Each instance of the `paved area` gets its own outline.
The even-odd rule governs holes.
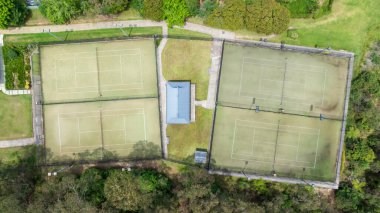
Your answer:
[[[130,21],[116,21],[108,22],[88,23],[78,24],[56,25],[36,26],[24,27],[20,27],[12,28],[5,30],[0,30],[0,34],[15,34],[36,33],[40,33],[46,30],[50,30],[50,32],[58,32],[75,30],[87,30],[102,29],[122,27],[127,27],[131,26],[136,27],[154,27],[152,26],[162,27],[167,24],[163,22],[157,22],[146,20],[134,20]]]
[[[24,138],[26,139],[9,140],[0,141],[0,148],[5,148],[16,147],[30,145],[34,144],[34,138]]]
[[[33,84],[32,91],[32,100],[33,120],[33,129],[35,141],[36,144],[43,144],[44,142],[44,138],[43,117],[42,96],[42,91],[41,76],[38,74],[41,72],[37,72],[32,69],[31,73],[32,79],[32,86]],[[30,58],[32,67],[33,67],[32,61]]]
[[[223,41],[217,40],[214,39],[212,47],[211,56],[211,67],[209,70],[209,76],[210,74],[209,81],[208,96],[205,108],[212,109],[214,109],[216,104],[216,98],[218,85],[219,75],[222,57],[223,43]]]
[[[194,31],[210,35],[214,38],[221,39],[234,39],[236,38],[236,34],[233,32],[217,29],[201,25],[190,23],[186,23],[183,29]]]
[[[166,133],[167,124],[166,121],[166,81],[163,74],[162,57],[162,53],[167,42],[168,28],[166,24],[164,24],[163,27],[163,37],[157,50],[157,67],[159,84],[160,100],[160,104],[161,122],[162,122],[161,126],[162,146],[163,150],[164,158],[167,158],[168,156],[167,144],[169,143],[169,140]]]

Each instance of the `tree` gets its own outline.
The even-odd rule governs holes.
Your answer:
[[[138,180],[130,173],[119,171],[113,171],[107,179],[104,188],[104,192],[108,202],[113,206],[121,210],[126,211],[137,211],[149,207],[152,202],[153,198],[151,193],[147,193],[141,190]]]
[[[143,14],[144,18],[150,19],[156,21],[161,21],[163,18],[163,0],[144,0],[143,3],[142,16]]]
[[[164,0],[163,7],[164,14],[163,16],[164,18],[167,22],[169,27],[171,27],[174,25],[183,26],[186,18],[190,15],[185,0]]]
[[[288,10],[274,0],[258,0],[253,2],[251,5],[247,5],[247,10],[245,18],[246,27],[248,30],[255,31],[259,33],[269,34],[274,33],[281,33],[287,29],[290,21],[290,14]]]
[[[26,6],[26,2],[23,0],[0,0],[0,28],[4,29],[10,26],[19,26],[23,24],[25,22],[28,11]]]
[[[103,0],[102,3],[102,14],[106,15],[113,14],[117,14],[123,11],[127,8],[128,2],[128,0]]]
[[[206,23],[212,26],[215,26],[220,28],[224,28],[232,30],[244,29],[245,28],[244,19],[246,8],[244,1],[240,0],[226,0],[223,6],[213,11],[213,13],[207,18]]]
[[[336,194],[336,202],[337,208],[348,212],[357,212],[359,209],[363,200],[364,196],[362,193],[356,190],[346,183],[342,183],[339,189]]]
[[[205,0],[200,8],[198,15],[201,17],[208,17],[217,7],[218,6],[216,0]]]
[[[195,16],[199,13],[200,5],[200,1],[198,0],[186,0],[186,3],[190,16]]]
[[[77,0],[63,0],[59,1],[53,0],[41,0],[41,4],[39,8],[42,14],[52,22],[56,24],[63,24],[68,22],[76,17],[81,13],[80,6],[80,2]]]

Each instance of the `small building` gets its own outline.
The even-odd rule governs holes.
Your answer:
[[[194,159],[195,163],[204,164],[206,163],[207,159],[207,152],[205,151],[200,150],[196,150],[195,152]]]
[[[191,85],[189,81],[171,81],[167,82],[166,89],[166,110],[167,124],[189,124],[191,121],[191,116],[190,118],[191,112]]]

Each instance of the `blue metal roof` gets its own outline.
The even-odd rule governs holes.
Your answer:
[[[167,95],[166,99],[167,101],[166,106],[167,124],[190,124],[190,106],[191,102],[190,99],[191,87],[190,82],[177,82],[171,81],[173,82],[167,82],[167,86],[166,91]]]

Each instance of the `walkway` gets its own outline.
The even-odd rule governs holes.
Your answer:
[[[163,24],[163,30],[162,28],[163,36],[163,37],[158,48],[157,49],[157,67],[159,84],[160,102],[160,106],[161,120],[162,124],[161,125],[162,147],[163,152],[165,160],[167,157],[168,159],[168,154],[167,145],[169,141],[167,137],[166,130],[167,126],[166,119],[166,85],[167,81],[165,79],[163,74],[162,57],[162,53],[167,42],[168,28],[166,24]]]
[[[16,34],[37,33],[41,33],[45,30],[50,30],[50,32],[55,32],[85,30],[106,29],[122,27],[131,27],[129,26],[138,27],[162,27],[167,24],[163,22],[155,22],[147,20],[133,20],[131,21],[115,21],[109,22],[87,23],[78,24],[56,25],[36,26],[12,28],[5,30],[0,30],[0,34]]]
[[[34,144],[34,138],[26,138],[24,139],[8,140],[0,141],[0,148],[5,148],[16,147],[30,145]]]

